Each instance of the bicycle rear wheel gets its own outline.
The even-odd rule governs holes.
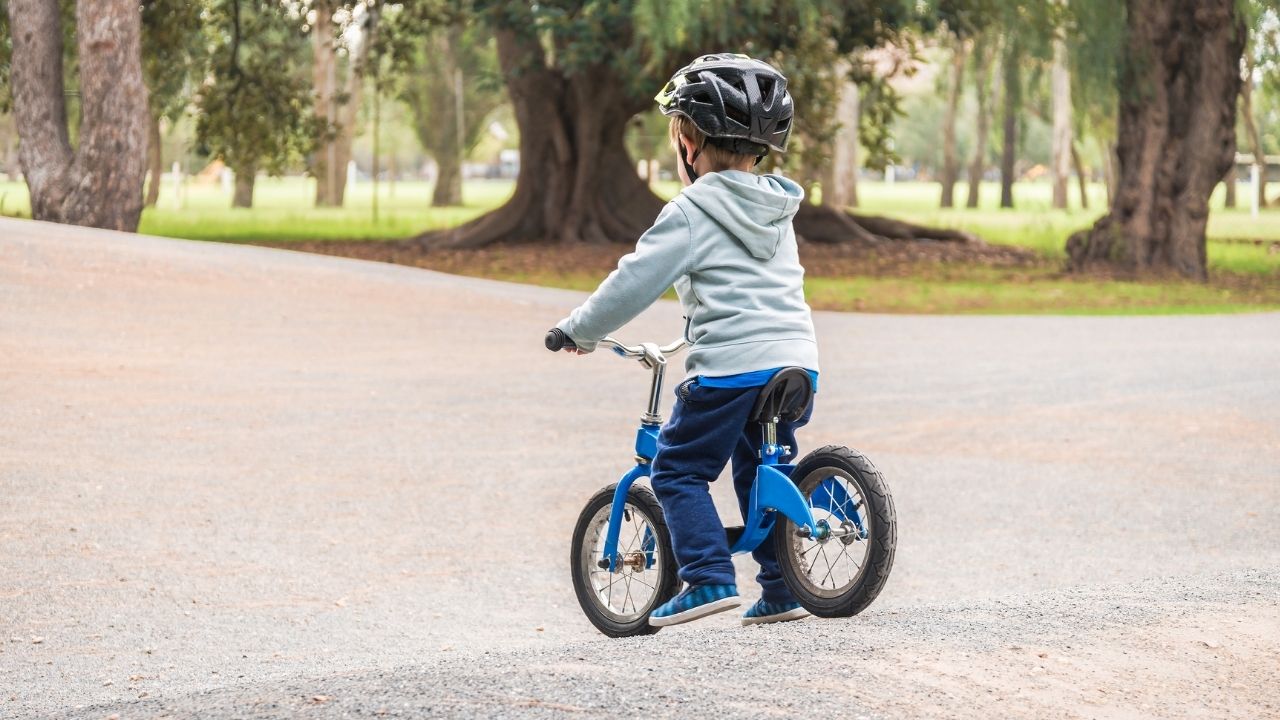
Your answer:
[[[881,474],[865,456],[842,446],[826,446],[807,455],[795,466],[791,478],[811,507],[815,522],[830,533],[817,541],[780,514],[774,532],[775,549],[784,581],[803,607],[818,617],[847,617],[859,613],[872,603],[886,584],[892,565],[896,543],[896,515],[891,496]]]
[[[616,484],[612,484],[597,492],[584,507],[575,526],[571,548],[571,564],[575,593],[585,614],[595,627],[610,638],[651,634],[661,628],[648,625],[648,613],[675,595],[678,588],[677,565],[671,547],[669,534],[659,501],[647,487],[634,485],[629,489],[619,531],[617,560],[613,572],[602,559]]]

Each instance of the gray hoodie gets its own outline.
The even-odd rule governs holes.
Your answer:
[[[792,220],[803,198],[803,189],[785,177],[730,170],[705,174],[665,206],[656,221],[593,294],[558,325],[583,351],[593,351],[600,339],[630,321],[674,285],[687,318],[686,338],[693,344],[685,365],[689,375],[724,376],[791,365],[819,371],[817,347],[810,311],[803,294],[803,269],[799,262]]]

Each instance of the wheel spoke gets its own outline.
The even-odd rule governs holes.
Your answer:
[[[833,565],[825,552],[825,544],[821,553],[824,560],[827,564],[828,572],[819,583],[820,586],[825,586],[826,579],[830,577],[834,569]]]

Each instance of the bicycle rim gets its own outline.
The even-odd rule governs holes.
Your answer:
[[[604,549],[611,508],[608,504],[602,506],[591,519],[579,562],[594,604],[613,621],[620,624],[627,624],[647,616],[658,602],[664,565],[669,560],[662,556],[652,518],[631,503],[626,503],[618,539],[618,557],[614,573],[598,565],[604,555]]]

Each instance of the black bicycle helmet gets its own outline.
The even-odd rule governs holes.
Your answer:
[[[771,65],[742,54],[721,53],[701,56],[675,73],[655,98],[664,115],[684,115],[709,138],[708,142],[737,154],[757,156],[757,162],[772,149],[784,153],[791,129],[793,105],[785,76]]]

